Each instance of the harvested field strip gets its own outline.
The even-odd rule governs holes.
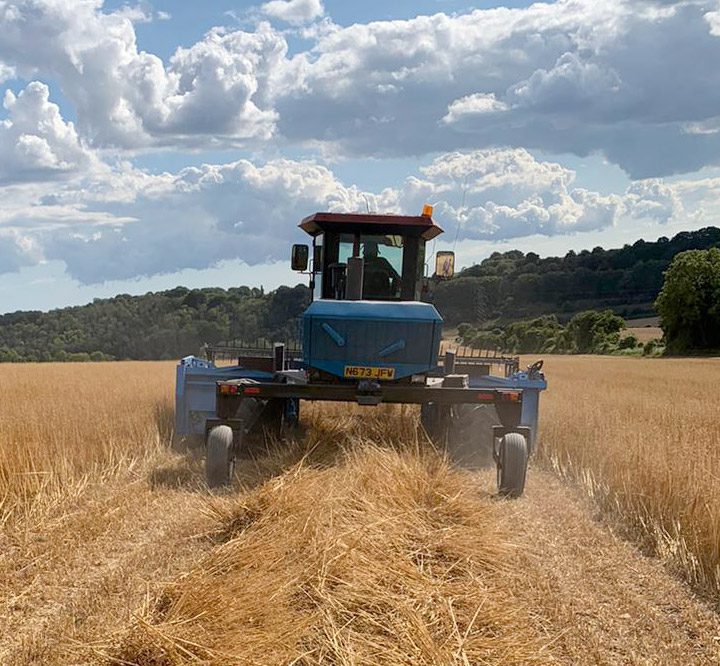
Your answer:
[[[114,654],[117,663],[150,664],[432,664],[519,664],[548,663],[547,636],[533,628],[530,609],[512,595],[522,556],[512,545],[501,519],[504,502],[494,502],[471,474],[453,470],[433,451],[382,448],[357,440],[332,467],[309,467],[303,462],[250,492],[231,499],[218,498],[213,504],[222,543],[185,576],[172,583],[122,639]]]
[[[544,366],[552,384],[542,399],[541,435],[542,455],[559,474],[577,480],[600,505],[619,519],[629,536],[640,542],[648,551],[660,556],[697,588],[720,604],[720,430],[717,401],[720,359],[644,359],[597,357],[550,357]]]

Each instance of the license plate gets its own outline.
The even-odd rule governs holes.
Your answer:
[[[395,376],[395,368],[377,367],[351,366],[344,366],[344,377],[347,378],[368,379],[393,380]]]

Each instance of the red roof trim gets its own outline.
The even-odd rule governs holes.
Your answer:
[[[325,225],[362,224],[407,227],[423,230],[419,234],[428,241],[444,232],[441,228],[435,224],[431,217],[421,216],[410,216],[379,214],[337,213],[319,212],[304,218],[298,226],[311,235],[316,235],[322,231]]]

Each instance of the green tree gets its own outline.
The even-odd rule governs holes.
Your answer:
[[[568,325],[568,331],[577,353],[603,353],[608,352],[618,345],[621,330],[625,328],[625,323],[623,318],[616,315],[609,309],[601,312],[593,311],[586,311],[573,316]]]
[[[634,349],[638,347],[639,341],[637,337],[633,335],[628,335],[620,340],[618,344],[618,348],[626,350],[630,349]]]
[[[720,349],[720,249],[713,248],[706,250],[694,250],[681,253],[674,258],[666,274],[662,289],[655,303],[655,307],[661,319],[661,324],[669,353],[682,353]]]

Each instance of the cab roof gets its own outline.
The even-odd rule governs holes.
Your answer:
[[[300,222],[299,227],[312,236],[325,232],[378,234],[412,236],[418,236],[429,241],[444,232],[436,225],[430,216],[410,216],[379,214],[358,214],[318,212],[305,218]]]

